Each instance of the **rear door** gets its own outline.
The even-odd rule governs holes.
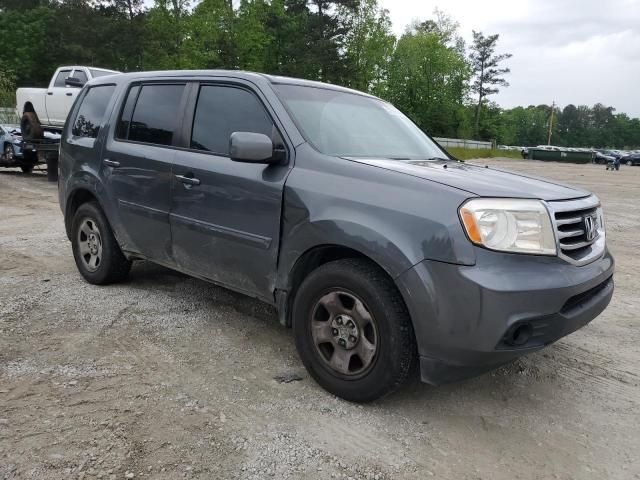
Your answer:
[[[172,163],[176,153],[175,146],[185,99],[185,83],[179,82],[138,83],[129,87],[126,97],[119,112],[114,134],[109,136],[102,162],[104,180],[118,218],[114,225],[123,249],[171,267],[174,263],[171,253],[171,236],[169,216]]]
[[[279,165],[254,164],[233,162],[229,157],[229,140],[231,133],[238,131],[262,133],[271,136],[280,150],[286,149],[271,111],[258,92],[239,82],[235,84],[194,84],[185,119],[184,135],[187,149],[178,151],[174,160],[172,187],[171,223],[174,255],[181,269],[196,275],[207,278],[249,294],[272,301],[279,241],[283,188],[290,166],[284,161]]]

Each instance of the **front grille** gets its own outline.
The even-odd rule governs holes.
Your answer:
[[[597,230],[593,231],[589,226],[597,226],[597,210],[599,203],[596,197],[592,196],[584,199],[548,203],[552,212],[559,255],[570,262],[582,265],[594,260],[604,251],[604,242]]]

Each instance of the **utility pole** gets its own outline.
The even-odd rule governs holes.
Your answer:
[[[552,133],[553,119],[555,107],[555,100],[552,104],[550,114],[549,126],[548,131],[548,141],[547,145],[550,145]]]

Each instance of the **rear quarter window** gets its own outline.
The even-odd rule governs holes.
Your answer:
[[[103,124],[106,111],[115,89],[115,85],[101,85],[89,88],[87,92],[82,99],[76,116],[72,125],[72,135],[78,137],[97,138],[99,131]]]

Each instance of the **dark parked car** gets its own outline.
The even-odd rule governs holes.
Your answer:
[[[640,165],[640,153],[634,153],[632,154],[626,155],[622,157],[621,156],[620,162],[629,166],[631,166]]]
[[[607,164],[612,163],[617,159],[613,156],[604,154],[599,151],[595,151],[594,154],[594,163],[601,164]]]
[[[374,97],[340,87],[294,79],[231,71],[195,71],[124,74],[91,81],[82,89],[70,113],[61,141],[59,199],[77,268],[88,282],[100,285],[125,279],[134,260],[146,259],[275,304],[282,324],[293,328],[297,349],[312,378],[329,391],[351,401],[371,401],[395,389],[418,367],[423,380],[436,385],[478,374],[549,344],[587,324],[605,309],[613,293],[614,261],[606,246],[603,217],[599,199],[587,191],[545,180],[457,162],[393,106]]]

